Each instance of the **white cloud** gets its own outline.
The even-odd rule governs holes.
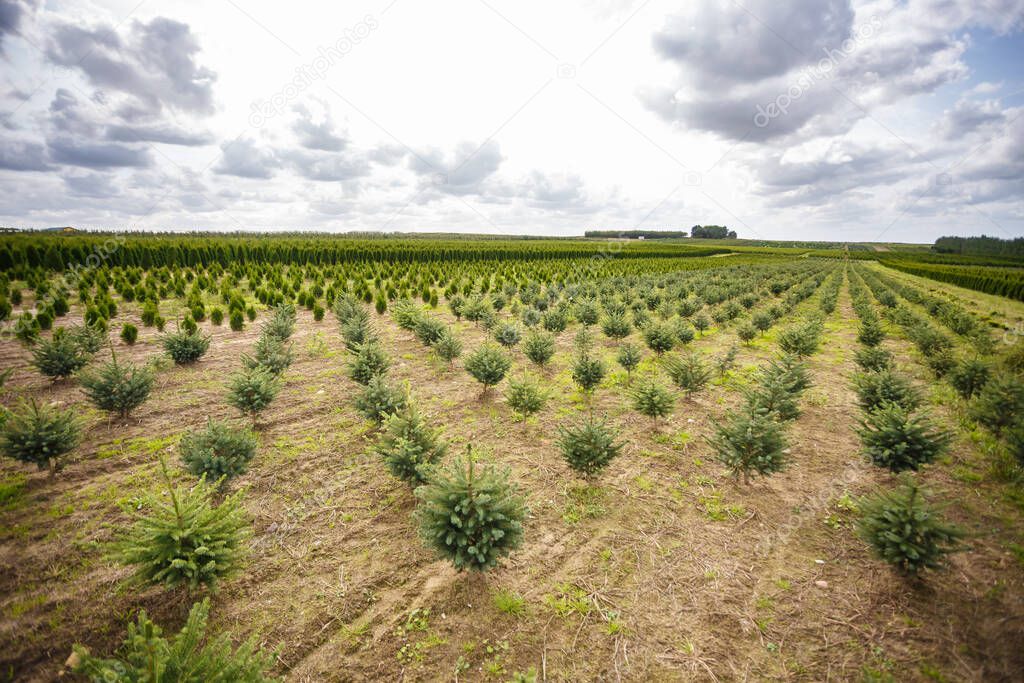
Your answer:
[[[686,227],[699,222],[727,223],[745,236],[869,239],[898,218],[887,237],[928,240],[943,232],[1024,229],[1019,80],[1008,66],[978,60],[994,34],[1022,46],[1024,0],[747,0],[521,3],[496,13],[478,2],[464,6],[459,22],[441,21],[426,4],[398,3],[386,10],[369,0],[319,7],[315,19],[286,5],[247,5],[248,16],[229,3],[216,3],[196,12],[181,4],[123,7],[111,0],[0,1],[0,51],[8,65],[0,83],[0,221],[6,224],[208,228],[448,230],[577,234],[590,227]],[[251,106],[275,98],[276,115],[254,117]],[[336,50],[327,69],[316,67],[323,45]],[[295,89],[297,69],[316,74]]]

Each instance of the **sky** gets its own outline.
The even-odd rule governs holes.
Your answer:
[[[1024,0],[689,0],[685,3],[636,0],[481,0],[342,2],[0,0],[0,226],[150,230],[432,231],[577,236],[585,230],[686,229],[695,224],[725,224],[745,239],[926,242],[947,234],[1020,237],[1024,230]]]

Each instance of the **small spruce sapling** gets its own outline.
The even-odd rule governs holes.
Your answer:
[[[615,339],[621,339],[627,337],[631,333],[632,327],[624,314],[619,312],[607,314],[602,322],[601,327],[603,333],[610,338]]]
[[[742,474],[745,483],[749,483],[751,474],[768,475],[782,470],[786,463],[787,443],[781,426],[768,411],[749,405],[744,409],[730,413],[725,421],[716,424],[715,433],[708,441],[716,453],[719,460],[737,477]]]
[[[651,377],[646,377],[632,391],[633,407],[640,413],[654,420],[668,416],[672,411],[675,401],[671,391]]]
[[[249,463],[256,453],[257,441],[255,434],[248,430],[234,428],[225,422],[208,419],[206,426],[201,430],[196,431],[190,430],[183,435],[179,444],[179,452],[186,469],[196,476],[206,476],[214,481],[232,478],[245,472]]]
[[[567,464],[575,471],[588,479],[593,479],[609,465],[612,460],[620,454],[623,444],[615,442],[618,434],[604,421],[590,416],[575,425],[559,426],[558,445]]]
[[[564,310],[560,308],[554,308],[545,312],[542,317],[542,325],[545,330],[556,334],[564,331],[568,323],[568,317]]]
[[[26,463],[35,464],[39,470],[49,469],[51,479],[63,466],[65,456],[79,444],[80,429],[71,410],[62,410],[46,405],[41,406],[33,399],[16,411],[7,414],[0,435],[0,452],[7,457]]]
[[[821,331],[823,326],[820,320],[814,319],[800,324],[794,325],[782,331],[779,335],[779,346],[786,353],[801,357],[813,355],[819,347]]]
[[[356,409],[367,418],[375,421],[378,425],[383,423],[387,416],[399,411],[405,407],[407,400],[405,392],[390,385],[384,375],[377,375],[370,380],[354,401]]]
[[[961,397],[967,400],[980,393],[991,376],[991,369],[988,363],[978,358],[966,359],[955,366],[949,374],[949,381]]]
[[[462,343],[450,328],[446,328],[441,334],[438,339],[433,345],[434,352],[437,356],[451,365],[461,354],[463,348]]]
[[[857,340],[864,346],[868,348],[876,348],[884,340],[885,334],[881,326],[876,320],[870,319],[862,321],[858,331]]]
[[[893,357],[891,352],[880,347],[865,347],[856,351],[855,356],[855,361],[860,368],[865,371],[873,371],[890,370],[893,365]]]
[[[591,357],[588,353],[580,353],[573,362],[571,373],[573,381],[579,386],[581,390],[588,394],[592,393],[594,389],[598,386],[604,377],[606,372],[605,364],[599,359]]]
[[[413,330],[414,334],[420,342],[427,346],[433,346],[439,342],[446,333],[447,329],[443,322],[435,317],[423,314],[417,322]]]
[[[126,419],[131,411],[143,404],[149,397],[155,381],[155,374],[149,366],[137,366],[131,362],[119,363],[115,355],[111,350],[111,360],[101,365],[98,369],[85,373],[79,378],[82,390],[93,404],[102,410],[117,413],[121,419]]]
[[[861,408],[868,413],[886,402],[894,402],[908,410],[912,410],[920,404],[920,397],[919,393],[906,378],[889,370],[881,370],[876,372],[859,373],[854,378],[855,388]]]
[[[671,350],[674,346],[676,341],[676,335],[669,325],[662,323],[652,323],[645,328],[643,332],[643,337],[646,344],[650,349],[659,355]]]
[[[685,346],[692,342],[696,335],[695,329],[693,327],[689,322],[683,319],[677,319],[673,326],[673,330],[677,340]]]
[[[583,300],[576,306],[575,317],[583,326],[588,327],[597,323],[599,316],[598,308],[595,302],[587,300]]]
[[[895,403],[889,402],[876,407],[861,421],[858,432],[865,451],[875,465],[888,468],[892,473],[907,470],[916,470],[923,464],[931,462],[947,448],[952,438],[950,433],[936,429],[928,420]]]
[[[751,318],[751,322],[758,332],[759,332],[763,335],[774,324],[775,320],[769,311],[756,311]]]
[[[507,349],[511,349],[518,345],[522,336],[518,326],[510,322],[505,322],[498,325],[494,331],[494,338],[500,345]]]
[[[54,380],[65,379],[77,372],[88,363],[92,355],[85,350],[72,336],[62,330],[57,330],[49,340],[42,339],[37,342],[32,349],[33,363],[42,374]]]
[[[106,342],[106,335],[105,331],[96,326],[86,325],[73,326],[63,331],[62,334],[66,334],[81,350],[85,354],[91,356],[99,352]]]
[[[272,402],[280,390],[280,379],[269,369],[262,366],[258,366],[251,368],[246,368],[234,374],[229,380],[227,401],[231,405],[250,417],[255,425],[259,416]]]
[[[375,377],[386,374],[390,366],[390,361],[387,354],[377,342],[367,342],[358,346],[348,365],[349,377],[358,383],[365,386]]]
[[[220,581],[236,573],[244,555],[245,542],[252,531],[241,504],[243,493],[239,491],[227,497],[218,505],[213,504],[215,486],[206,482],[205,477],[193,486],[173,486],[165,462],[161,459],[161,470],[168,497],[154,493],[146,495],[140,508],[134,503],[125,503],[125,511],[134,517],[135,524],[111,545],[111,556],[124,565],[133,567],[132,581],[142,585],[159,585],[169,589],[184,585],[190,592],[199,588],[215,588]]]
[[[861,517],[858,523],[858,534],[873,550],[878,557],[892,565],[901,574],[912,577],[919,577],[923,571],[942,568],[945,556],[962,549],[960,541],[967,535],[962,530],[945,522],[938,509],[929,504],[924,493],[910,477],[906,477],[899,487],[891,491],[881,491],[860,501],[858,505]]]
[[[506,401],[512,410],[522,416],[528,416],[539,412],[546,403],[547,396],[540,388],[538,384],[525,376],[521,379],[510,377],[506,394]]]
[[[210,345],[211,337],[203,334],[197,330],[191,331],[182,329],[175,332],[166,334],[162,337],[161,342],[165,350],[176,364],[187,364],[195,362],[206,353]]]
[[[577,353],[583,355],[589,354],[594,345],[594,338],[588,327],[581,327],[580,329],[574,337],[573,346]]]
[[[261,650],[255,634],[235,649],[230,633],[211,635],[207,632],[209,597],[193,605],[181,631],[168,639],[160,627],[150,620],[145,610],[140,610],[136,622],[129,623],[127,636],[116,658],[95,657],[84,646],[76,644],[68,663],[74,673],[96,683],[115,681],[135,681],[153,683],[160,681],[206,681],[222,683],[269,683],[276,680],[267,673],[275,663],[275,652]]]
[[[700,391],[711,378],[712,372],[697,353],[688,353],[679,357],[671,356],[664,359],[664,368],[673,382],[685,391],[688,396]]]
[[[554,354],[555,348],[555,341],[553,336],[535,329],[525,339],[522,346],[523,352],[530,361],[540,367],[546,366]]]
[[[636,345],[627,342],[622,344],[619,349],[617,356],[617,361],[622,368],[626,370],[627,374],[627,379],[631,378],[631,373],[638,366],[642,359],[642,353]]]
[[[736,344],[732,344],[726,352],[717,357],[714,364],[715,372],[718,377],[723,377],[734,367],[739,348]]]
[[[411,402],[405,409],[391,414],[386,420],[384,430],[375,449],[393,475],[414,486],[426,482],[430,468],[442,459],[448,446],[439,438],[439,431],[431,429]]]
[[[523,522],[527,511],[525,502],[511,482],[509,470],[499,470],[489,465],[478,465],[468,448],[466,458],[457,458],[449,467],[433,469],[428,483],[415,489],[420,502],[416,514],[424,541],[442,556],[450,560],[457,570],[487,571],[521,545],[523,536]]]
[[[501,349],[489,344],[485,344],[472,353],[466,360],[464,364],[466,371],[484,386],[483,394],[486,394],[489,388],[500,383],[511,366],[511,360]]]
[[[265,368],[275,375],[280,375],[290,366],[294,359],[294,354],[291,344],[286,343],[285,339],[265,331],[256,342],[253,356],[243,355],[242,360],[244,366],[250,369],[261,367]]]

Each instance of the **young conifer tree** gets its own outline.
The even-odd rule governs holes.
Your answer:
[[[716,425],[715,433],[708,441],[723,464],[731,470],[736,477],[742,474],[745,483],[749,483],[751,474],[767,475],[782,470],[786,463],[787,443],[781,426],[772,414],[765,410],[748,404],[745,409],[730,413],[725,421]]]
[[[407,402],[406,394],[400,389],[389,384],[385,375],[377,375],[370,380],[354,401],[356,409],[367,418],[373,420],[379,425],[390,415],[403,409]]]
[[[5,415],[0,440],[0,453],[15,460],[36,465],[38,469],[49,469],[51,479],[62,467],[65,456],[76,447],[80,440],[80,429],[71,409],[62,410],[46,405],[41,405],[33,400],[16,411]]]
[[[150,620],[145,610],[140,610],[136,622],[128,624],[128,633],[123,645],[115,657],[105,658],[92,655],[84,646],[76,644],[68,664],[74,673],[97,683],[112,681],[133,681],[153,683],[160,681],[207,681],[221,683],[268,683],[277,680],[266,673],[275,664],[274,652],[260,649],[257,636],[252,636],[235,649],[230,633],[208,634],[209,597],[193,605],[182,630],[168,639],[162,629]]]
[[[540,367],[545,367],[554,354],[555,348],[555,341],[553,336],[537,330],[533,330],[523,341],[522,348],[523,352],[530,361]]]
[[[617,432],[604,421],[591,416],[575,424],[559,427],[558,445],[567,464],[575,471],[589,480],[593,479],[609,465],[612,460],[620,454],[623,444],[616,442]]]
[[[888,402],[875,408],[862,421],[858,432],[866,453],[875,465],[886,468],[893,472],[908,470],[917,470],[920,466],[931,462],[945,451],[952,439],[951,433],[935,428],[927,419],[908,410],[896,403]]]
[[[472,353],[466,360],[464,364],[467,371],[479,382],[483,385],[485,395],[490,387],[499,384],[511,366],[511,359],[497,347],[490,344],[485,344]]]
[[[375,448],[378,453],[393,475],[414,486],[425,483],[431,468],[443,458],[447,448],[446,444],[440,439],[438,430],[431,429],[424,420],[414,404],[410,402],[404,409],[392,414],[386,419],[383,432]]]
[[[675,403],[675,399],[671,391],[652,378],[648,377],[643,379],[632,391],[633,407],[642,414],[654,420],[668,416],[671,412]]]
[[[919,577],[925,570],[941,568],[947,555],[962,549],[960,542],[966,535],[962,530],[945,522],[938,509],[929,504],[924,494],[911,477],[907,477],[899,487],[890,491],[881,491],[860,501],[858,506],[861,516],[858,525],[858,532],[862,539],[871,546],[877,556],[890,564],[900,573],[912,577]]]
[[[111,350],[111,360],[105,363],[97,370],[83,374],[80,379],[80,385],[90,401],[100,409],[118,414],[123,419],[127,418],[131,411],[143,404],[148,398],[155,382],[155,375],[151,367],[119,362]]]
[[[642,359],[642,354],[639,348],[635,345],[627,342],[622,344],[619,349],[617,356],[617,361],[621,367],[627,371],[627,379],[631,378],[632,371],[636,369]]]
[[[201,430],[189,430],[183,435],[179,444],[179,450],[185,467],[193,474],[200,477],[205,476],[214,481],[232,478],[245,472],[248,464],[255,455],[257,447],[257,439],[255,434],[248,430],[234,428],[226,422],[208,419],[206,426]]]
[[[41,339],[32,347],[33,364],[44,375],[54,380],[62,380],[76,373],[88,363],[92,355],[76,342],[73,336],[58,328],[49,340]]]
[[[113,558],[134,570],[132,580],[140,585],[159,585],[168,588],[183,586],[192,591],[201,588],[214,588],[218,582],[238,571],[244,552],[245,540],[252,531],[241,504],[243,493],[239,491],[214,504],[215,485],[207,483],[204,476],[197,485],[175,486],[171,481],[165,462],[161,459],[161,471],[168,496],[157,494],[147,495],[140,509],[133,504],[125,509],[136,519],[134,525],[110,546]]]
[[[229,380],[227,402],[252,419],[254,426],[259,416],[272,402],[277,395],[281,386],[280,379],[269,369],[263,366],[243,369],[233,375]]]
[[[462,343],[450,328],[446,328],[439,336],[437,340],[432,347],[437,356],[451,365],[461,354],[463,348]]]
[[[451,465],[433,470],[428,483],[415,489],[419,504],[416,514],[425,543],[452,562],[456,569],[482,572],[493,568],[501,558],[507,556],[522,544],[523,524],[527,511],[525,502],[512,482],[508,470],[500,470],[493,466],[476,463],[471,449],[467,448],[467,456],[455,459]]]
[[[521,379],[510,377],[506,394],[506,401],[511,409],[522,416],[528,416],[541,411],[547,400],[547,394],[533,381],[524,375]]]

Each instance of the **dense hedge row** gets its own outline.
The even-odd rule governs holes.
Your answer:
[[[978,291],[1007,297],[1024,302],[1024,269],[1004,268],[977,266],[949,265],[915,262],[900,259],[880,261],[883,265],[902,272],[956,285]]]
[[[559,261],[568,259],[691,258],[730,252],[728,248],[634,243],[601,243],[565,240],[472,240],[358,239],[322,235],[312,236],[115,235],[111,234],[67,235],[20,234],[0,237],[0,271],[20,264],[60,271],[99,258],[108,265],[151,267],[187,267],[249,263],[317,264],[505,261],[512,260],[539,261]]]

